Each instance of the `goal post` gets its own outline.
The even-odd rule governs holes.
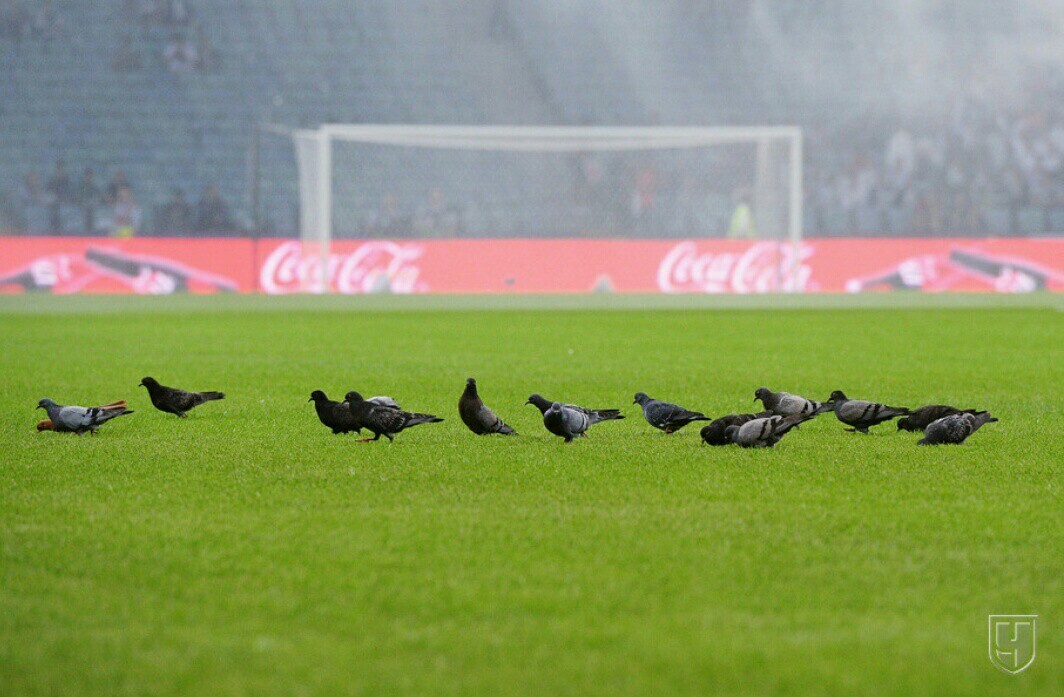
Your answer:
[[[769,241],[793,246],[790,254],[779,253],[778,290],[794,291],[781,281],[798,277],[782,263],[797,264],[802,236],[802,130],[793,126],[739,127],[616,127],[442,126],[359,124],[326,124],[317,128],[292,131],[298,172],[299,232],[307,252],[321,255],[321,277],[308,292],[328,292],[326,279],[330,245],[334,239],[357,237],[674,237],[678,238],[723,237]],[[441,223],[434,216],[436,206],[454,214]],[[690,208],[691,221],[676,222]]]

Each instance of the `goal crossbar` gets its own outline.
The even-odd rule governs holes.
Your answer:
[[[301,183],[310,175],[317,182],[311,191],[301,191],[301,237],[317,244],[322,258],[321,292],[327,292],[325,269],[332,237],[332,151],[334,142],[341,141],[401,147],[464,150],[534,152],[645,151],[708,147],[730,144],[755,144],[760,152],[772,144],[785,144],[788,152],[787,182],[788,196],[786,236],[792,246],[791,263],[797,266],[802,232],[802,182],[803,136],[801,128],[794,126],[712,127],[592,127],[347,124],[331,123],[316,128],[293,131]],[[787,277],[796,278],[793,267]]]

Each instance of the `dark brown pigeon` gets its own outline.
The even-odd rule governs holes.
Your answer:
[[[900,416],[905,416],[911,414],[910,409],[903,407],[893,407],[883,404],[860,400],[849,400],[842,391],[837,390],[831,394],[829,402],[834,405],[834,411],[838,420],[853,427],[847,431],[868,434],[868,428]]]
[[[413,413],[387,406],[372,403],[364,399],[361,394],[356,391],[351,391],[344,396],[352,415],[360,427],[368,429],[375,434],[374,438],[361,439],[360,442],[376,441],[383,435],[392,441],[395,435],[403,430],[420,424],[442,422],[442,418],[429,414]]]
[[[914,410],[911,414],[898,420],[897,424],[898,430],[915,431],[923,431],[933,422],[944,417],[962,413],[976,414],[978,410],[970,409],[960,409],[947,405],[928,405]]]
[[[186,412],[199,405],[209,401],[225,399],[224,393],[211,391],[205,392],[193,392],[169,387],[162,385],[152,377],[144,377],[139,385],[147,388],[152,403],[158,410],[176,415],[182,418],[186,417]]]
[[[314,401],[317,415],[322,424],[331,429],[334,434],[345,434],[350,432],[361,433],[361,428],[349,409],[346,405],[336,401],[328,399],[327,395],[321,390],[316,390],[311,393],[309,401]]]
[[[516,431],[505,423],[485,405],[478,394],[476,380],[471,377],[466,380],[466,386],[458,402],[458,411],[463,422],[474,434],[483,435],[495,433],[506,435],[516,435]]]

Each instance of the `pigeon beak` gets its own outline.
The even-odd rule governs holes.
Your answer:
[[[35,409],[40,409],[44,408],[42,404],[41,406],[40,404],[36,406]]]
[[[525,400],[527,401],[523,404],[526,405],[532,404],[533,403],[529,400]]]
[[[311,402],[314,401],[313,398],[311,398],[307,400],[309,401],[307,402]]]

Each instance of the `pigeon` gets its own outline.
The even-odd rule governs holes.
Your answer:
[[[557,402],[553,402],[543,415],[543,422],[548,431],[563,438],[565,443],[571,443],[575,437],[586,437],[586,432],[591,424],[591,417],[582,410],[569,408]]]
[[[899,419],[897,423],[898,430],[915,431],[923,431],[933,422],[944,417],[962,413],[976,414],[978,410],[970,409],[963,410],[947,405],[928,405],[912,411],[910,415]]]
[[[373,403],[366,400],[356,391],[350,391],[345,396],[345,400],[352,415],[358,425],[369,430],[375,434],[374,438],[360,439],[360,442],[376,441],[383,435],[392,441],[395,435],[403,430],[420,424],[442,422],[443,419],[430,414],[412,413],[388,406]]]
[[[819,402],[786,392],[774,392],[765,387],[760,387],[754,392],[754,401],[761,400],[765,409],[775,415],[786,416],[797,414],[810,414],[815,415],[832,410],[832,404]]]
[[[664,402],[651,398],[643,392],[637,392],[634,398],[634,403],[641,405],[645,419],[650,425],[669,434],[679,430],[693,421],[710,421],[710,418],[699,412],[693,412],[677,405]]]
[[[38,422],[35,429],[39,432],[48,431],[56,431],[58,430],[54,423],[49,419],[45,419]],[[100,405],[96,408],[103,409],[107,409],[117,407],[126,407],[127,404],[125,400],[122,400],[103,405]]]
[[[981,411],[974,413],[964,412],[943,417],[933,422],[927,426],[924,438],[918,441],[918,445],[961,444],[984,424],[999,421],[986,411]]]
[[[103,423],[120,416],[133,413],[133,411],[128,409],[124,400],[96,407],[62,406],[45,397],[39,401],[37,408],[45,409],[54,430],[60,432],[72,432],[79,435],[87,431],[94,435]],[[39,423],[38,430],[42,430]]]
[[[732,444],[732,442],[726,435],[726,429],[730,426],[740,426],[751,420],[772,416],[772,412],[762,412],[758,414],[731,414],[716,419],[701,429],[700,434],[704,443],[715,446]]]
[[[152,404],[159,410],[183,418],[187,417],[186,412],[199,405],[209,401],[225,399],[224,393],[211,391],[207,392],[192,392],[169,387],[160,384],[153,377],[144,377],[139,385],[147,388]]]
[[[563,403],[563,408],[580,412],[588,416],[590,421],[589,426],[605,421],[614,420],[620,420],[625,418],[619,409],[591,409]],[[538,394],[531,394],[525,404],[531,404],[537,407],[544,416],[553,402]]]
[[[394,398],[387,396],[375,396],[367,399],[365,401],[375,404],[392,408],[397,409],[401,408],[398,402]]]
[[[466,380],[466,386],[458,402],[458,408],[461,419],[472,432],[478,435],[497,433],[505,435],[516,435],[516,431],[506,424],[483,403],[478,394],[476,380],[471,377]]]
[[[833,404],[837,420],[854,427],[846,431],[868,434],[868,428],[897,417],[908,415],[912,413],[907,407],[893,407],[878,403],[860,400],[849,400],[843,392],[837,390],[831,394],[829,402]]]
[[[350,432],[361,433],[361,429],[358,422],[354,417],[347,405],[333,400],[328,399],[327,395],[322,390],[316,390],[311,393],[309,401],[314,401],[317,415],[322,424],[331,429],[334,434],[345,434]]]
[[[732,442],[744,448],[763,447],[772,447],[781,440],[784,435],[801,423],[815,417],[815,414],[794,414],[786,417],[777,415],[752,419],[740,425],[730,425],[725,430],[726,437]]]

